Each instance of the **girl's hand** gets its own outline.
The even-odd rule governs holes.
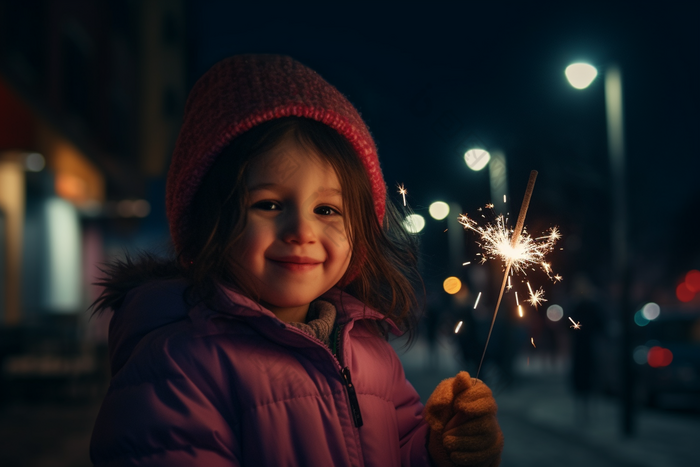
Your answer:
[[[490,390],[482,381],[471,378],[467,372],[460,372],[456,377],[447,379],[441,382],[430,397],[423,413],[431,428],[428,448],[434,463],[440,467],[465,466],[494,467],[499,465],[501,452],[503,448],[503,436],[496,418],[497,407]]]

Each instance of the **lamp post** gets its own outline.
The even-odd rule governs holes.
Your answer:
[[[618,311],[621,318],[623,332],[621,362],[623,380],[622,401],[622,428],[625,435],[632,435],[634,431],[634,409],[633,382],[634,376],[631,356],[632,338],[632,314],[630,313],[627,229],[627,197],[625,169],[624,125],[622,101],[622,79],[618,65],[612,64],[605,69],[604,79],[609,159],[613,185],[612,194],[612,213],[611,226],[613,269],[616,283],[619,287]],[[583,63],[575,63],[566,68],[565,74],[571,85],[578,89],[584,89],[597,77],[597,71],[593,66]]]

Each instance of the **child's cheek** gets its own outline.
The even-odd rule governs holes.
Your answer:
[[[337,222],[329,222],[324,228],[322,234],[325,239],[336,249],[343,251],[349,249],[349,244],[344,226],[341,220]]]

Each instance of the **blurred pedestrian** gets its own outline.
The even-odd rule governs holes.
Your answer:
[[[586,276],[582,275],[574,278],[573,293],[575,304],[570,315],[573,321],[582,325],[580,329],[575,329],[571,335],[572,339],[572,349],[571,382],[575,400],[575,416],[580,423],[588,423],[590,415],[590,399],[595,387],[595,383],[599,378],[597,355],[595,346],[602,328],[602,319],[600,306],[597,300],[596,289]]]

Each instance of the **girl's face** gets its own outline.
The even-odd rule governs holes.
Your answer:
[[[303,320],[310,303],[335,285],[347,270],[351,257],[351,249],[346,233],[340,182],[331,165],[313,153],[302,148],[291,138],[287,137],[277,147],[255,159],[248,173],[247,184],[249,195],[246,226],[242,237],[234,249],[235,259],[258,285],[261,303],[285,321]]]

